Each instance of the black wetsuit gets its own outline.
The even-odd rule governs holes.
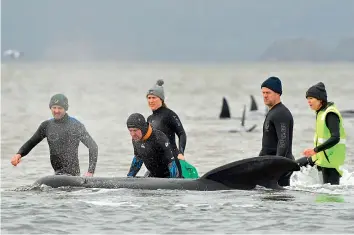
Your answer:
[[[153,130],[150,136],[147,140],[132,141],[134,150],[134,155],[133,162],[129,171],[128,176],[136,176],[140,169],[143,163],[144,163],[146,167],[149,172],[149,177],[167,178],[171,177],[172,172],[171,171],[173,168],[176,169],[176,167],[171,165],[175,162],[178,162],[178,158],[173,155],[171,146],[167,137],[164,133],[158,130]]]
[[[181,122],[177,114],[173,111],[165,107],[161,107],[153,112],[153,114],[148,117],[147,120],[154,128],[159,130],[163,132],[168,138],[171,144],[173,153],[176,157],[179,153],[183,154],[186,146],[187,137],[185,131]],[[177,148],[175,137],[176,133],[179,139],[179,148]]]
[[[282,156],[294,160],[294,157],[292,153],[293,127],[294,123],[292,114],[286,106],[281,103],[278,103],[268,112],[264,122],[263,127],[262,148],[260,152],[259,156],[271,155]],[[291,173],[289,173],[281,177],[278,182],[280,186],[289,186]]]
[[[186,144],[187,138],[186,133],[182,124],[178,116],[175,112],[168,108],[163,106],[156,110],[147,118],[147,122],[149,122],[153,127],[155,129],[162,131],[168,138],[172,148],[173,155],[177,158],[178,154],[184,155]],[[182,172],[181,167],[179,160],[176,161],[179,172]],[[179,139],[179,147],[177,147],[175,135],[177,135]]]
[[[332,147],[338,143],[339,143],[340,139],[340,120],[338,115],[332,112],[329,112],[326,116],[325,122],[331,134],[331,137],[326,141],[322,144],[314,148],[314,151],[317,153],[323,151]],[[334,168],[326,168],[317,166],[318,170],[323,172],[322,173],[323,177],[323,181],[324,183],[328,183],[336,185],[338,185],[340,181],[340,175],[336,169]],[[309,164],[314,167],[314,163],[311,158],[303,157],[297,160],[297,161],[300,166],[305,166]]]
[[[96,143],[89,134],[82,123],[66,114],[63,118],[59,120],[52,119],[42,122],[33,136],[22,146],[18,152],[23,157],[27,155],[33,148],[45,138],[46,138],[50,149],[50,158],[51,164],[56,174],[65,174],[77,176],[80,175],[80,169],[78,155],[78,151],[80,140],[89,150],[89,168],[87,172],[94,173],[96,167],[98,152],[98,147]]]

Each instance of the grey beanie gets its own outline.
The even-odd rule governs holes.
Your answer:
[[[164,81],[162,79],[158,79],[160,80],[157,80],[156,84],[148,91],[146,96],[150,95],[154,95],[158,97],[159,97],[163,102],[165,98],[164,93],[164,89],[162,85],[164,84]]]

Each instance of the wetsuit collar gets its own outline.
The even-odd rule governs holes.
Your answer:
[[[323,110],[324,110],[328,107],[334,104],[333,102],[328,102],[324,105],[322,105],[322,106],[318,111],[317,109],[316,114]]]
[[[277,106],[283,103],[281,102],[280,102],[276,104],[269,109],[273,109]]]
[[[155,113],[153,114],[158,113],[164,109],[164,107],[162,106],[152,112]]]
[[[152,128],[150,124],[149,123],[147,133],[143,136],[142,140],[145,141],[151,136],[152,132]]]

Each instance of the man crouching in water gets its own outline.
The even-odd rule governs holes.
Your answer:
[[[176,162],[178,159],[173,155],[171,146],[167,137],[164,133],[156,129],[153,129],[150,124],[147,123],[143,115],[138,113],[134,113],[129,116],[127,120],[127,127],[131,135],[134,151],[134,157],[129,172],[127,176],[135,177],[141,168],[142,164],[144,163],[149,173],[148,177],[167,178],[180,178],[180,174],[177,167]]]

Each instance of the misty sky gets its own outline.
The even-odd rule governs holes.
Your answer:
[[[334,47],[341,39],[354,36],[354,0],[2,0],[1,13],[1,41],[2,51],[9,48],[17,49],[23,51],[26,59],[63,59],[67,58],[96,59],[141,60],[174,61],[211,61],[250,60],[257,59],[274,40],[302,37],[315,40],[327,46]]]

